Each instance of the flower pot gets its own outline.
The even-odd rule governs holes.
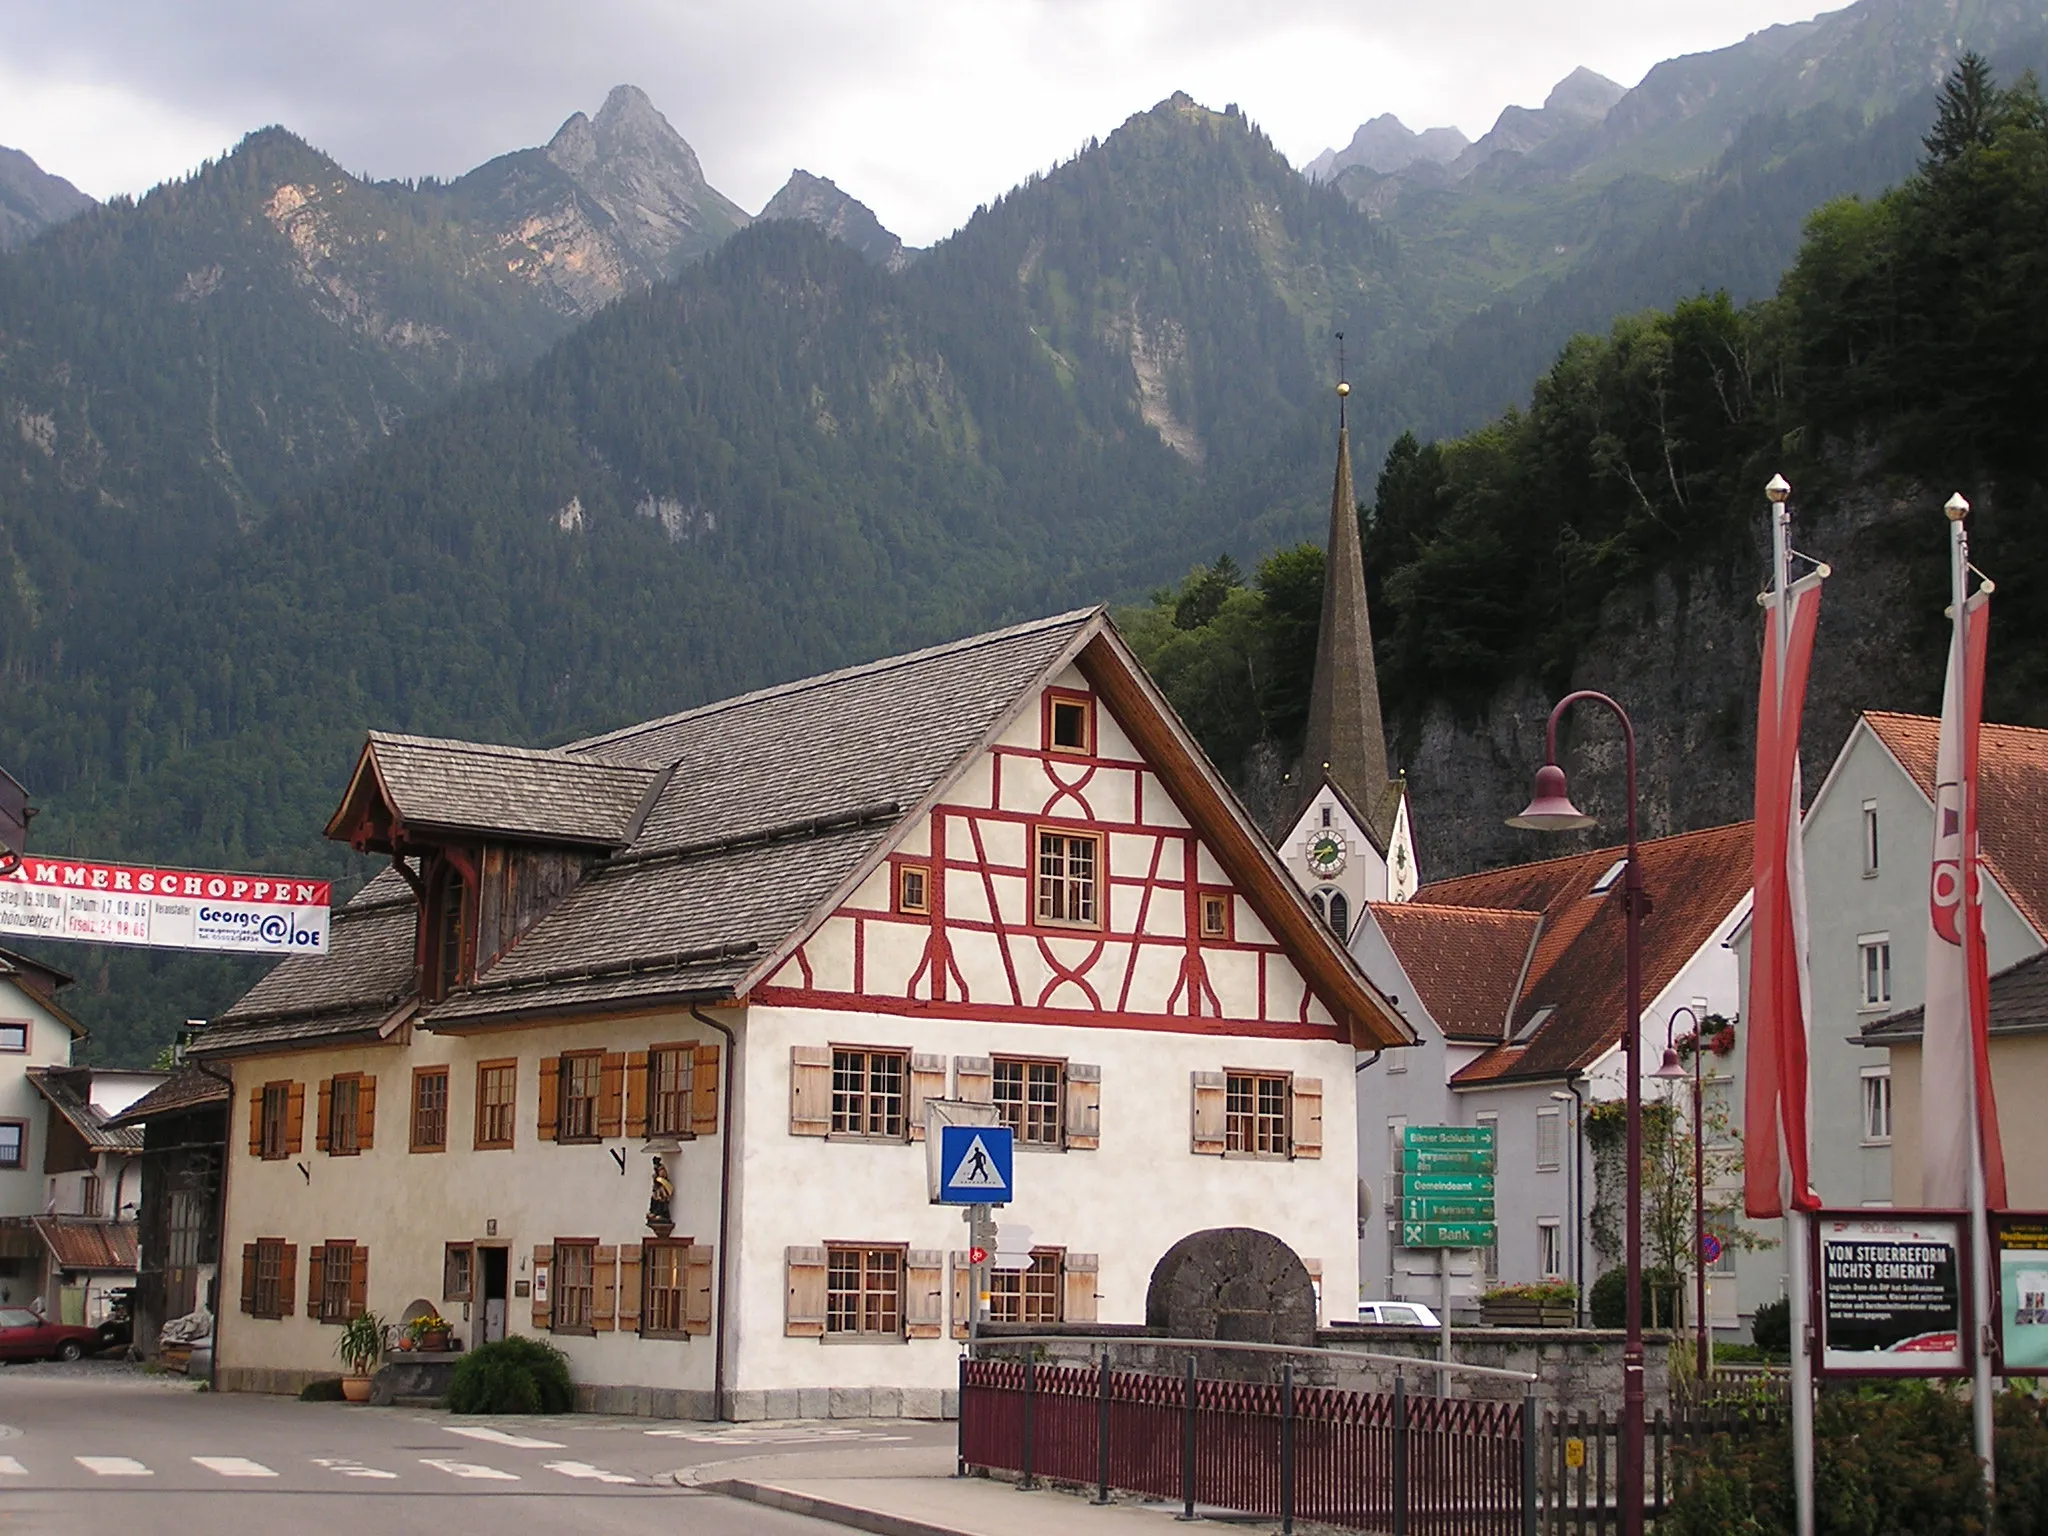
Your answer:
[[[436,1330],[422,1333],[417,1340],[417,1349],[427,1352],[445,1352],[449,1347],[451,1335],[448,1330]]]
[[[1575,1324],[1575,1310],[1570,1304],[1559,1304],[1524,1298],[1496,1298],[1481,1301],[1481,1320],[1485,1326],[1509,1328],[1568,1328]]]
[[[344,1401],[358,1404],[367,1403],[371,1395],[372,1379],[369,1375],[350,1375],[342,1378],[341,1385]]]

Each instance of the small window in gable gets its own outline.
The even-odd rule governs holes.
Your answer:
[[[904,864],[897,868],[896,908],[899,913],[927,916],[930,912],[929,867],[921,864]]]
[[[1046,694],[1044,746],[1050,751],[1085,755],[1093,752],[1093,701],[1085,694],[1050,691]]]
[[[1037,835],[1038,862],[1036,911],[1038,922],[1058,925],[1099,927],[1098,876],[1100,868],[1101,837],[1094,834],[1040,830]]]
[[[1228,894],[1213,892],[1204,892],[1200,899],[1200,928],[1202,937],[1227,940],[1231,937],[1231,904]]]
[[[1320,825],[1324,828],[1329,828],[1333,826],[1333,808],[1327,804],[1321,807],[1320,816]]]

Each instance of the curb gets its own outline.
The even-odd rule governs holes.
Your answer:
[[[972,1536],[974,1534],[876,1510],[803,1495],[768,1484],[735,1479],[699,1484],[701,1491],[712,1492],[882,1536]]]

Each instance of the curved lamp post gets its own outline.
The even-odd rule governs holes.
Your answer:
[[[1625,1008],[1623,1042],[1626,1075],[1625,1318],[1621,1464],[1618,1471],[1622,1536],[1642,1536],[1644,1515],[1644,1452],[1645,1378],[1642,1311],[1641,1133],[1641,924],[1644,894],[1638,853],[1636,740],[1631,720],[1618,701],[1596,690],[1577,690],[1558,701],[1548,717],[1545,764],[1536,772],[1531,803],[1507,825],[1529,830],[1554,832],[1586,829],[1596,823],[1571,802],[1556,746],[1561,716],[1578,701],[1605,706],[1620,722],[1625,742],[1626,850],[1623,895],[1625,922]]]
[[[1694,1207],[1695,1224],[1694,1239],[1696,1360],[1697,1379],[1705,1381],[1711,1370],[1707,1307],[1703,1167],[1702,1079],[1700,1074],[1705,1045],[1700,1035],[1701,1021],[1695,1009],[1682,1005],[1673,1011],[1667,1023],[1667,1041],[1662,1064],[1650,1075],[1667,1083],[1691,1077]],[[1674,1042],[1675,1026],[1681,1014],[1691,1018],[1694,1034],[1693,1066],[1689,1075],[1681,1063]]]

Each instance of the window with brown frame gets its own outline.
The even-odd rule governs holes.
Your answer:
[[[289,1155],[289,1117],[291,1084],[287,1081],[265,1083],[262,1090],[261,1111],[261,1157],[266,1160],[281,1160]]]
[[[360,1266],[358,1255],[367,1251],[351,1240],[330,1240],[319,1249],[318,1320],[326,1324],[343,1324],[362,1310],[363,1300],[359,1297],[358,1271]]]
[[[921,864],[904,864],[897,868],[896,908],[899,913],[915,915],[929,915],[931,910],[930,899],[930,875],[928,866]]]
[[[1044,720],[1046,749],[1057,752],[1087,754],[1093,750],[1093,703],[1087,696],[1053,691],[1048,693]]]
[[[1224,893],[1204,892],[1200,899],[1200,925],[1201,935],[1206,938],[1229,939],[1231,935],[1230,910],[1230,897]]]
[[[833,1052],[832,1105],[831,1132],[836,1135],[902,1139],[906,1133],[905,1113],[909,1062],[905,1051],[834,1047]]]
[[[596,1245],[594,1241],[557,1241],[553,1246],[552,1332],[591,1334],[595,1332],[595,1291]]]
[[[0,1021],[0,1053],[26,1053],[29,1047],[31,1027],[29,1021]]]
[[[510,1148],[514,1146],[517,1073],[517,1061],[509,1059],[480,1062],[477,1069],[478,1080],[475,1137],[475,1147],[480,1150]]]
[[[1008,1126],[1019,1144],[1058,1147],[1063,1144],[1064,1062],[999,1056],[992,1058],[992,1093],[1001,1124]]]
[[[474,1243],[446,1243],[444,1250],[443,1300],[468,1301],[474,1299]]]
[[[339,1074],[328,1082],[327,1149],[330,1155],[351,1156],[360,1153],[360,1111],[362,1080],[360,1074]]]
[[[1056,1249],[1033,1249],[1030,1269],[1021,1271],[992,1270],[989,1275],[990,1295],[990,1321],[1012,1323],[1057,1323],[1061,1321],[1061,1306],[1064,1288],[1061,1251]]]
[[[695,1047],[688,1045],[654,1047],[648,1054],[648,1134],[652,1136],[670,1135],[686,1138],[693,1136],[692,1101],[695,1084]]]
[[[644,1243],[642,1250],[642,1275],[641,1334],[650,1337],[685,1337],[686,1242],[674,1240],[652,1240]]]
[[[1257,1074],[1232,1072],[1227,1074],[1225,1101],[1225,1152],[1280,1156],[1288,1155],[1289,1079],[1286,1074]]]
[[[563,1143],[599,1140],[598,1113],[602,1081],[603,1051],[564,1053],[560,1059],[556,1140]]]
[[[1042,923],[1072,926],[1099,927],[1098,883],[1100,871],[1100,835],[1041,829],[1037,835],[1037,919]]]
[[[0,1120],[0,1169],[19,1169],[26,1166],[27,1158],[28,1121],[23,1120]]]
[[[422,922],[426,940],[421,986],[426,1001],[440,1001],[468,978],[465,950],[472,902],[466,883],[453,863],[443,860],[431,875]]]
[[[827,1245],[826,1337],[902,1337],[903,1328],[903,1252],[901,1248]]]
[[[440,1152],[446,1150],[449,1083],[449,1070],[445,1067],[419,1067],[414,1069],[413,1086],[414,1090],[410,1131],[410,1150],[414,1152]]]
[[[276,1319],[285,1315],[290,1297],[291,1279],[287,1272],[289,1246],[281,1239],[260,1239],[252,1245],[253,1255],[244,1262],[253,1262],[254,1273],[253,1284],[248,1287],[250,1313],[257,1318]]]

